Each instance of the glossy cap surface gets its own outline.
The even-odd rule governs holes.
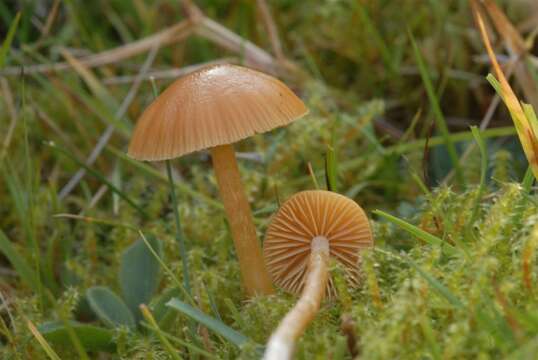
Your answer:
[[[154,161],[174,158],[185,154],[219,145],[230,144],[258,133],[262,133],[287,124],[305,115],[308,111],[303,102],[281,81],[271,76],[248,68],[232,65],[218,65],[202,69],[178,79],[151,103],[138,120],[129,145],[128,155],[136,159]]]
[[[373,238],[368,219],[362,208],[352,200],[342,195],[328,191],[316,190],[297,193],[285,202],[274,216],[267,230],[264,245],[264,256],[267,268],[271,275],[275,284],[292,293],[298,293],[302,290],[309,261],[312,240],[318,236],[324,236],[329,242],[330,256],[343,264],[349,278],[355,284],[358,280],[358,272],[361,250],[373,247]],[[332,287],[332,280],[327,286]]]

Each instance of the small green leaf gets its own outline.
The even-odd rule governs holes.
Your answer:
[[[69,322],[70,327],[71,327],[84,347],[88,351],[113,351],[115,347],[112,331],[107,329],[91,325],[74,322]],[[60,346],[72,347],[72,343],[69,337],[67,329],[61,321],[51,321],[42,324],[37,327],[39,331],[47,341]]]
[[[148,304],[158,285],[159,279],[159,271],[160,267],[158,262],[141,238],[125,250],[121,256],[120,265],[119,280],[123,298],[129,308],[137,320],[142,320],[142,315],[138,306],[142,304]],[[148,236],[147,239],[153,249],[161,256],[162,250],[161,243],[153,236]]]
[[[174,298],[167,303],[168,306],[177,310],[191,318],[215,332],[232,343],[239,347],[251,342],[249,338],[226,325],[222,322],[203,313],[197,309],[183,302],[176,298]]]
[[[115,327],[123,325],[131,328],[135,328],[135,321],[133,315],[125,303],[115,294],[109,289],[105,287],[92,287],[87,290],[86,295],[90,306],[97,316],[108,326]]]

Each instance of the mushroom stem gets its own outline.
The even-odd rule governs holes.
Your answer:
[[[260,245],[258,241],[251,211],[241,180],[234,149],[232,145],[221,145],[211,149],[213,165],[220,193],[231,230],[243,280],[246,291],[249,296],[257,295],[270,294],[274,291],[263,259]]]
[[[281,322],[278,327],[269,340],[264,356],[264,360],[284,360],[292,358],[295,343],[315,316],[325,293],[328,280],[329,244],[328,239],[322,236],[316,236],[311,243],[311,252],[309,262],[308,272],[303,291],[300,298],[294,307],[288,313]]]

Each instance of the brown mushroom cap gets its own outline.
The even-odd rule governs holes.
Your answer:
[[[257,71],[234,65],[216,65],[196,71],[177,80],[160,95],[153,102],[139,118],[129,145],[128,154],[135,159],[152,161],[170,159],[192,152],[220,145],[230,144],[258,133],[262,133],[287,124],[305,115],[308,111],[303,102],[283,83],[275,78]]]
[[[299,293],[303,287],[308,265],[312,239],[318,236],[323,236],[329,240],[330,255],[343,264],[351,280],[356,283],[361,250],[373,246],[373,239],[368,219],[360,206],[350,199],[344,196],[333,192],[319,190],[299,192],[285,202],[272,219],[267,231],[264,246],[264,256],[268,270],[272,277],[275,284],[293,293]],[[331,279],[328,286],[332,287]]]

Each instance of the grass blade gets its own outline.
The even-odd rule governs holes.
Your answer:
[[[482,3],[489,14],[497,33],[503,38],[505,47],[512,56],[518,58],[514,73],[517,80],[520,84],[523,92],[526,98],[533,106],[538,107],[538,91],[537,84],[531,73],[530,63],[528,64],[529,53],[525,40],[518,30],[510,21],[506,15],[496,3],[492,0],[483,0]]]
[[[402,154],[408,153],[418,149],[423,149],[427,139],[417,139],[419,140],[412,141],[391,146],[386,148],[387,153]],[[508,126],[506,127],[493,128],[482,131],[482,138],[486,139],[516,135],[517,133],[516,129],[512,126]],[[450,136],[453,142],[458,142],[473,140],[472,132],[468,131],[453,133]],[[434,136],[429,138],[428,145],[431,149],[431,147],[443,145],[444,141],[442,136]],[[353,160],[343,163],[343,167],[347,168]]]
[[[197,309],[183,302],[176,298],[174,298],[167,303],[168,306],[186,315],[220,335],[227,340],[239,347],[240,347],[252,341],[249,338],[226,325],[222,322],[203,313]]]
[[[396,57],[392,56],[389,48],[378,30],[378,28],[370,16],[365,6],[361,2],[357,1],[358,2],[353,2],[357,11],[362,24],[370,35],[372,40],[375,44],[379,50],[385,66],[389,69],[391,73],[395,73],[397,69],[396,68],[397,66],[395,62]]]
[[[2,69],[5,65],[6,57],[10,48],[15,34],[20,20],[21,14],[22,13],[18,12],[11,24],[8,31],[7,35],[2,44],[2,48],[0,50],[0,69]]]
[[[70,219],[82,221],[88,224],[96,224],[105,225],[113,227],[117,227],[127,229],[133,231],[138,232],[138,228],[132,225],[127,223],[123,223],[112,220],[98,218],[81,215],[75,214],[60,213],[52,215],[53,218],[64,219]]]
[[[439,345],[435,337],[434,331],[430,323],[431,320],[427,316],[422,316],[420,321],[420,325],[423,333],[431,349],[432,356],[435,360],[442,359],[441,352]]]
[[[147,212],[137,204],[128,196],[124,192],[118,188],[97,171],[78,159],[66,150],[51,142],[45,144],[57,151],[88,171],[92,175],[105,184],[109,187],[111,191],[117,194],[130,205],[140,213],[143,217],[147,217]]]
[[[457,253],[459,249],[456,248],[452,245],[433,235],[407,222],[387,213],[380,210],[374,210],[373,213],[384,218],[389,221],[393,223],[417,238],[433,246],[441,247],[447,250],[452,255]]]
[[[190,303],[194,304],[195,303],[189,292],[184,288],[182,283],[179,280],[175,274],[164,262],[156,251],[152,246],[146,237],[140,229],[139,233],[141,237],[148,249],[159,263],[164,270],[170,277],[176,285],[182,292],[186,297]]]
[[[415,269],[430,285],[436,292],[447,300],[451,304],[458,308],[464,308],[463,303],[455,295],[451,293],[449,289],[445,287],[442,283],[428,273],[423,270],[415,263],[409,259],[404,260]]]
[[[330,191],[337,192],[337,173],[336,156],[334,148],[331,144],[327,146],[326,161],[325,167],[326,177],[327,189]]]
[[[167,175],[163,174],[153,167],[143,162],[137,161],[129,157],[123,152],[112,146],[108,146],[107,150],[124,162],[139,170],[145,174],[163,182],[164,183],[168,183]],[[179,192],[189,195],[192,198],[200,201],[216,209],[223,211],[224,207],[220,202],[206,195],[199,192],[182,182],[176,182],[175,185]]]
[[[169,182],[171,198],[172,202],[175,225],[176,240],[178,244],[180,255],[182,260],[183,284],[184,287],[191,297],[192,293],[190,283],[190,279],[188,259],[187,249],[185,235],[181,224],[176,193],[175,190],[175,184],[172,173],[171,164],[171,160],[166,160],[166,169]]]
[[[310,176],[315,189],[317,190],[319,189],[319,185],[317,179],[317,178],[313,169],[311,162],[308,162],[307,165],[307,169]]]
[[[218,359],[216,356],[201,348],[194,345],[194,344],[190,343],[161,330],[161,335],[165,338],[182,346],[190,350],[194,353],[201,354],[204,358],[213,359]],[[141,326],[149,330],[154,330],[151,325],[145,322],[141,322]]]
[[[467,225],[468,229],[474,222],[478,214],[480,202],[485,189],[486,176],[488,165],[488,160],[487,147],[485,142],[482,137],[479,129],[475,126],[471,126],[471,131],[478,145],[480,151],[481,157],[481,161],[480,182],[478,191],[473,207],[473,211],[470,219]]]
[[[538,336],[535,336],[522,345],[518,348],[517,348],[504,359],[508,360],[512,360],[531,359],[538,353]]]
[[[37,340],[47,355],[51,360],[61,360],[60,358],[43,336],[41,334],[32,322],[28,320],[27,325],[30,331]]]
[[[61,54],[71,66],[80,76],[84,81],[86,85],[90,88],[92,93],[112,110],[120,106],[114,101],[114,97],[109,93],[105,86],[102,85],[98,78],[94,75],[92,71],[77,59],[66,49],[63,48],[59,50]]]
[[[22,226],[26,240],[26,246],[31,247],[34,245],[34,234],[33,227],[31,223],[31,219],[28,215],[29,211],[29,195],[20,177],[16,172],[11,163],[10,159],[8,157],[3,164],[0,164],[0,171],[3,176],[5,184],[14,206],[11,210],[14,215],[16,214]]]
[[[0,252],[4,254],[22,280],[30,286],[36,293],[39,289],[39,280],[37,275],[34,271],[28,264],[24,258],[19,254],[13,246],[11,242],[5,235],[1,229],[0,232]]]
[[[451,304],[458,308],[464,308],[464,303],[438,280],[436,278],[420,268],[417,264],[407,257],[405,256],[401,256],[391,251],[384,250],[378,249],[374,250],[395,258],[399,260],[408,264],[417,271],[419,275],[423,277],[438,294],[443,297]]]
[[[457,152],[449,132],[444,116],[442,112],[425,63],[423,59],[414,37],[409,30],[409,37],[411,41],[416,61],[418,65],[420,74],[426,90],[438,129],[439,129],[453,166],[459,183],[463,186],[465,185],[463,174],[460,166]]]
[[[527,195],[529,193],[531,188],[534,181],[534,176],[532,170],[533,169],[529,166],[527,169],[527,170],[522,181],[522,186],[524,190],[524,191]]]
[[[153,316],[150,311],[145,304],[140,305],[140,310],[145,320],[149,323],[151,328],[157,335],[160,341],[166,349],[168,353],[172,358],[176,360],[180,360],[181,358],[178,353],[163,334],[162,330],[159,327]]]
[[[416,150],[422,150],[424,147],[427,140],[423,138],[412,141],[404,142],[384,148],[383,153],[388,155],[397,154],[397,155],[410,153]],[[517,135],[517,129],[512,126],[493,128],[482,131],[482,137],[485,139],[490,139]],[[339,167],[340,171],[349,171],[364,163],[364,157],[358,156],[352,159],[340,162]],[[472,132],[468,131],[461,131],[463,132],[452,133],[450,136],[454,143],[459,142],[473,140]],[[310,174],[302,177],[288,181],[289,186],[295,186],[307,183],[311,178]],[[434,136],[428,139],[428,145],[430,148],[444,144],[443,136]],[[323,176],[322,172],[316,171],[315,176]]]
[[[538,129],[538,121],[530,105],[522,104],[515,94],[504,74],[497,60],[497,58],[493,50],[480,12],[477,3],[473,1],[472,6],[477,24],[489,57],[493,66],[494,71],[498,80],[491,74],[487,76],[487,79],[495,89],[505,104],[509,111],[517,131],[524,152],[536,178],[538,178],[538,139],[537,135]]]

